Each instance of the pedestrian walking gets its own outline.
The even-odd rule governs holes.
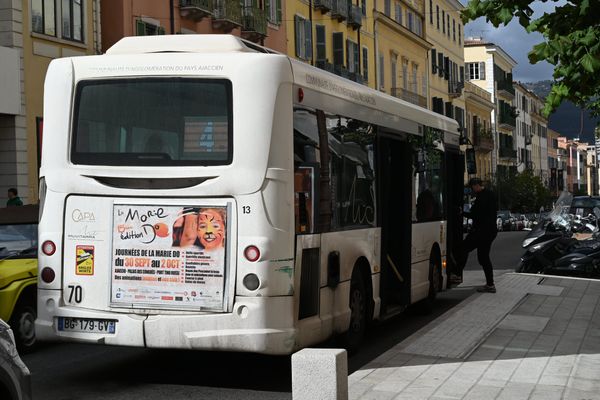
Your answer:
[[[16,188],[11,188],[9,189],[8,190],[8,200],[6,204],[7,207],[16,206],[23,206],[23,202],[18,195],[18,192]]]
[[[451,283],[462,283],[462,272],[466,263],[469,253],[475,249],[477,249],[478,262],[483,268],[486,280],[486,285],[477,289],[480,292],[495,293],[496,289],[494,284],[492,263],[489,255],[492,244],[497,235],[497,225],[496,221],[497,213],[497,200],[495,194],[490,190],[484,187],[481,180],[477,178],[472,178],[469,182],[472,191],[476,196],[475,201],[469,212],[463,212],[464,216],[473,220],[472,230],[467,235],[463,241],[463,246],[457,261],[457,274],[450,277]]]

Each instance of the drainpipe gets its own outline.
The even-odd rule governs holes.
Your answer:
[[[380,69],[379,60],[378,39],[377,20],[375,16],[374,14],[374,43],[375,49],[374,48],[375,66],[374,76],[375,80],[375,90],[380,90],[380,86],[379,81],[380,80],[379,73]],[[373,12],[375,15],[375,10],[374,8]]]
[[[313,1],[309,0],[309,13],[310,29],[311,45],[312,49],[311,53],[312,53],[311,61],[311,65],[315,66],[314,58],[315,60],[316,48],[314,44],[315,42],[313,35],[313,26],[312,17],[313,11],[312,13],[313,5]]]

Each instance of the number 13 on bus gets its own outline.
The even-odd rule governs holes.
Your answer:
[[[462,224],[455,211],[461,207],[464,160],[460,152],[458,126],[456,121],[228,35],[178,35],[123,38],[104,55],[53,60],[47,72],[44,97],[45,133],[40,184],[41,208],[37,335],[42,339],[157,348],[205,349],[287,354],[337,335],[349,349],[357,349],[370,322],[392,316],[414,302],[431,302],[446,285],[448,251],[460,240]]]

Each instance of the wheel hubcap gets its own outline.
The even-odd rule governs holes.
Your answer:
[[[20,336],[22,340],[25,344],[29,344],[34,340],[35,336],[35,317],[30,313],[25,313],[20,317],[19,322],[19,328]]]
[[[361,330],[364,311],[364,305],[362,293],[358,290],[354,290],[352,294],[352,300],[350,305],[351,311],[351,323],[353,331],[357,331]]]

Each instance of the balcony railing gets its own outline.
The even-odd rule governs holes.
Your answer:
[[[213,22],[213,28],[227,32],[242,26],[242,9],[239,0],[214,0]]]
[[[516,159],[517,157],[517,152],[515,149],[508,147],[500,147],[499,150],[499,157],[501,158],[505,158]]]
[[[474,142],[476,148],[481,151],[486,152],[492,151],[494,147],[492,130],[485,130],[480,128],[476,128],[474,132]]]
[[[391,88],[391,95],[416,105],[426,108],[427,106],[427,100],[425,97],[418,94],[410,91],[403,88]]]
[[[454,81],[448,81],[448,92],[449,96],[453,98],[461,96],[462,90],[464,87],[464,82]]]
[[[317,66],[316,67],[329,72],[334,73],[334,67],[332,63],[330,63],[326,60],[317,60],[315,64]]]
[[[508,97],[514,97],[515,93],[515,90],[512,81],[504,80],[498,80],[497,83],[497,87],[499,92],[504,95]]]
[[[348,20],[347,22],[349,26],[356,30],[357,29],[361,27],[362,23],[362,18],[363,16],[361,7],[356,5],[350,4],[348,4]]]
[[[242,8],[242,37],[251,41],[257,41],[267,36],[267,19],[265,10],[251,6]]]
[[[321,11],[322,15],[328,12],[333,8],[332,3],[337,0],[315,0],[314,3],[314,8]]]
[[[348,17],[348,5],[347,0],[332,0],[332,6],[331,13],[332,17],[337,19],[338,21],[342,21],[347,19]]]
[[[212,15],[214,9],[213,0],[180,0],[180,12],[181,16],[185,18],[189,18],[195,21],[199,21],[208,16]]]

